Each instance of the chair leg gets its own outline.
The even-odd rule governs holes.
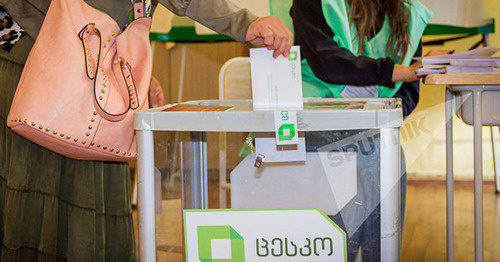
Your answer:
[[[226,166],[226,133],[221,132],[219,135],[219,206],[222,210],[223,209],[227,207],[226,201],[227,203],[227,184],[226,179],[227,181]]]
[[[132,199],[131,203],[133,207],[136,207],[137,205],[137,192],[138,188],[137,181],[137,168],[135,168],[134,171],[134,177],[132,183],[133,183],[132,194]]]
[[[482,38],[483,42],[483,46],[485,47],[490,46],[490,43],[489,34],[483,34]]]

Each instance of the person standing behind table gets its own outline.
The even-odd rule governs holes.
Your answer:
[[[427,8],[415,0],[294,0],[290,13],[293,19],[295,38],[295,44],[300,45],[303,59],[302,63],[303,97],[394,97],[401,98],[403,115],[408,116],[415,108],[419,99],[419,81],[415,71],[421,66],[420,62],[412,62],[412,57],[421,56],[422,52],[421,39],[424,30],[432,14]],[[357,152],[358,164],[357,170],[358,178],[358,192],[356,196],[345,209],[345,213],[354,212],[366,219],[360,226],[352,221],[343,221],[340,214],[332,219],[346,227],[356,227],[355,233],[349,236],[348,247],[349,262],[353,260],[357,254],[360,245],[362,249],[363,261],[380,261],[380,208],[379,204],[380,194],[380,172],[377,162],[380,140],[378,136],[368,137],[362,129],[338,132],[312,132],[306,138],[308,151],[315,151],[327,144],[332,144],[351,140],[353,136],[366,141],[373,138],[375,153],[371,155]],[[402,157],[402,177],[401,181],[402,207],[402,221],[404,218],[404,209],[406,185],[406,171],[404,165],[404,157]],[[432,51],[429,55],[447,54],[448,50]]]
[[[432,17],[432,13],[424,6],[415,0],[377,0],[373,1],[355,0],[313,0],[309,1],[295,0],[290,14],[294,19],[294,24],[296,43],[300,45],[304,59],[303,63],[304,97],[398,97],[402,99],[404,116],[409,115],[417,105],[419,97],[419,79],[415,71],[421,66],[420,62],[411,63],[414,56],[421,56],[422,51],[420,40],[428,20]]]
[[[0,261],[132,261],[136,261],[134,233],[131,211],[130,194],[130,177],[128,165],[123,163],[72,160],[47,150],[17,135],[6,127],[6,120],[14,93],[27,57],[44,19],[51,0],[0,0],[0,5],[6,12],[0,12],[1,43],[0,58],[0,153]],[[246,10],[240,9],[224,0],[160,0],[159,2],[178,15],[188,16],[216,31],[230,36],[241,42],[246,41],[275,50],[274,56],[283,55],[287,56],[292,43],[292,34],[276,17],[258,18]],[[109,14],[115,19],[122,28],[126,25],[128,13],[133,9],[130,0],[92,0],[87,3]],[[158,95],[150,98],[151,104],[162,105],[161,96],[157,89],[149,92]]]

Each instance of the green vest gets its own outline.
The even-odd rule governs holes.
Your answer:
[[[283,23],[286,26],[293,32],[294,30],[293,25],[293,21],[290,15],[290,8],[292,7],[293,1],[294,0],[269,0],[269,4],[270,14],[278,17]]]
[[[372,39],[365,41],[364,49],[360,53],[358,39],[356,38],[357,32],[356,27],[349,19],[349,7],[346,0],[322,0],[322,10],[327,23],[334,33],[333,40],[342,48],[346,48],[354,54],[364,55],[374,59],[385,57],[390,57],[396,60],[394,56],[386,54],[386,47],[391,31],[390,24],[386,15],[382,28]],[[408,31],[410,43],[405,59],[400,64],[408,66],[417,48],[428,21],[434,14],[417,0],[410,0],[410,4],[406,6],[410,12],[408,27]],[[328,83],[318,79],[312,71],[305,58],[302,63],[303,97],[341,97],[341,93],[346,85],[337,85]],[[392,97],[398,91],[403,82],[395,82],[395,88],[390,88],[382,86],[378,86],[378,97]]]

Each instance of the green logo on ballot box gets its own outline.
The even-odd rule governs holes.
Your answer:
[[[184,227],[186,250],[186,262],[229,262],[262,261],[322,261],[347,262],[347,254],[346,233],[318,209],[233,209],[229,210],[184,210]],[[297,230],[298,226],[302,230]]]
[[[288,141],[292,140],[295,135],[295,125],[293,124],[283,124],[278,130],[278,137],[279,141]]]
[[[236,232],[231,226],[217,226],[197,226],[198,244],[198,256],[201,262],[245,262],[244,244],[244,238]]]

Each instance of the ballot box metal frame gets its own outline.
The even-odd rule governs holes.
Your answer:
[[[274,111],[252,111],[252,100],[223,101],[217,100],[204,100],[181,103],[195,105],[217,105],[232,106],[233,109],[226,111],[163,111],[172,105],[168,105],[135,113],[134,126],[137,133],[138,219],[139,258],[141,262],[156,261],[154,172],[155,174],[154,151],[154,131],[185,131],[191,133],[191,167],[196,182],[192,185],[193,208],[207,209],[207,155],[206,132],[274,132]],[[400,129],[403,123],[401,104],[400,99],[392,98],[348,99],[335,99],[305,98],[304,109],[296,111],[298,131],[313,131],[376,129],[380,130],[381,216],[381,261],[400,261],[401,231],[400,211],[401,195],[400,186],[401,166]],[[343,104],[347,102],[364,102],[364,109],[346,107],[342,109],[328,105]],[[317,107],[308,107],[309,103]]]

